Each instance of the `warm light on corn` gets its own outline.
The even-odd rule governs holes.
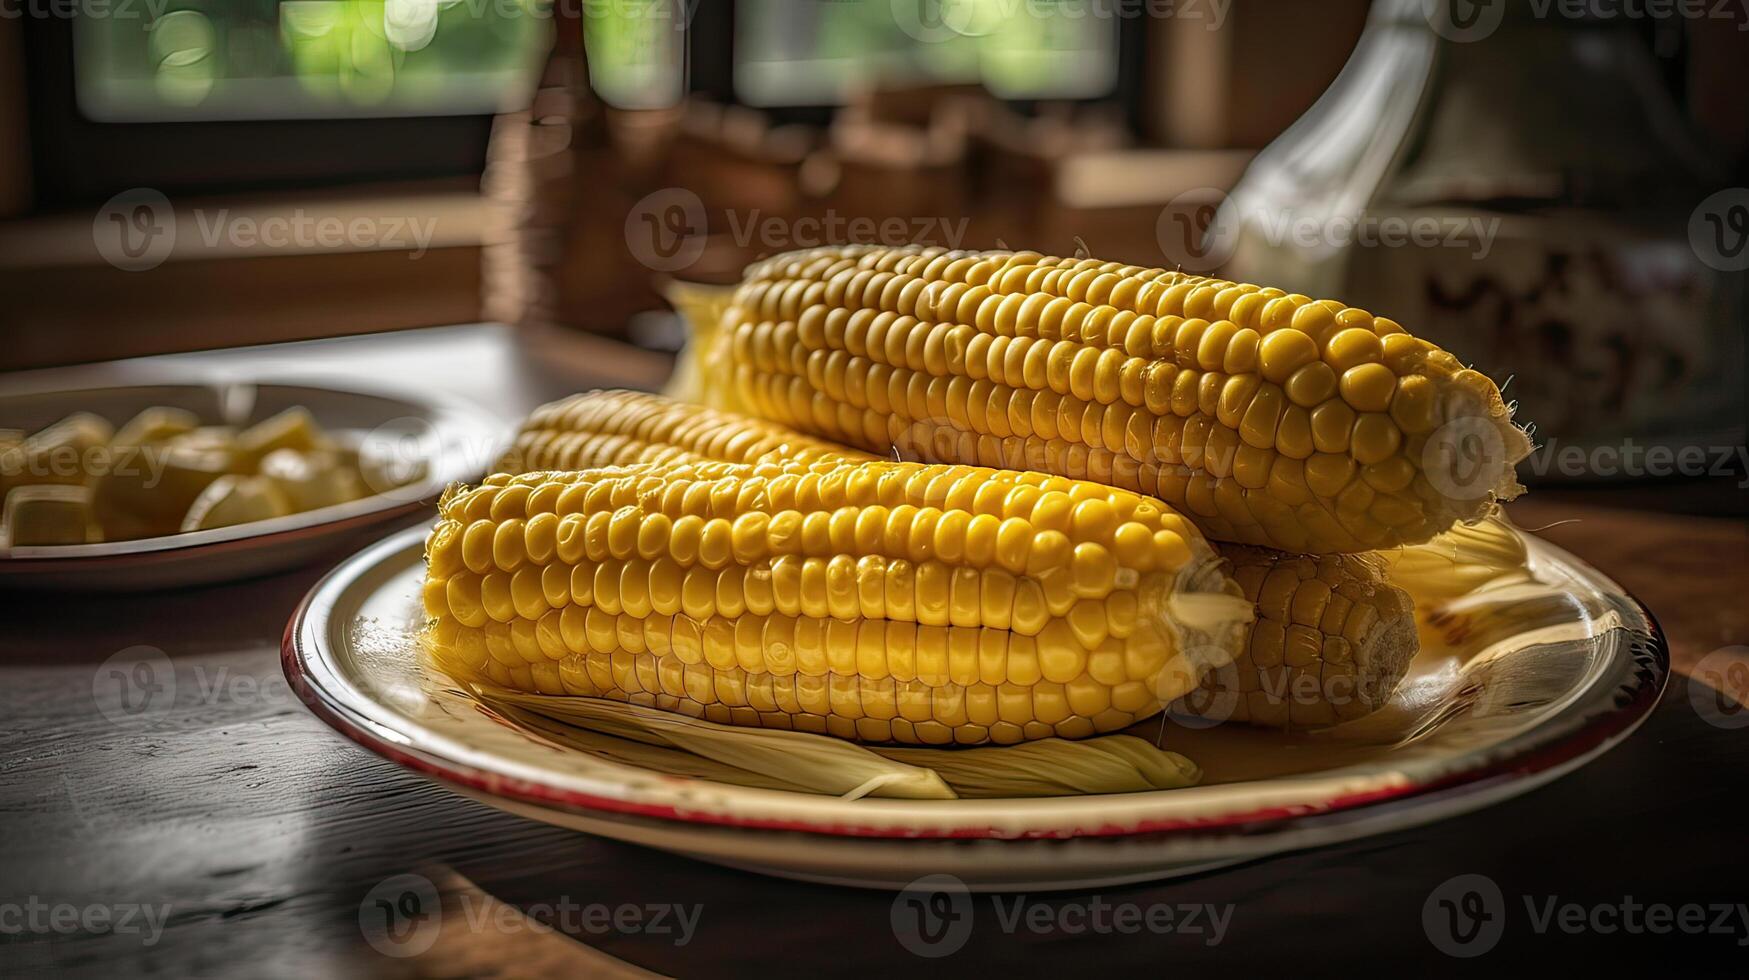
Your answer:
[[[537,408],[520,427],[513,444],[492,468],[497,472],[561,471],[649,462],[670,462],[693,459],[751,463],[768,456],[800,461],[845,453],[843,447],[733,413],[719,412],[652,394],[623,390],[604,390],[582,393]]]
[[[1511,468],[1530,448],[1492,381],[1392,321],[1340,303],[1164,270],[1025,252],[960,252],[937,248],[845,246],[785,253],[751,266],[718,323],[705,325],[704,364],[731,373],[732,384],[716,387],[713,403],[883,455],[1056,473],[1158,496],[1192,519],[1213,539],[1302,552],[1356,552],[1421,542],[1519,491]]]
[[[1174,707],[1186,713],[1280,727],[1318,727],[1358,718],[1380,708],[1399,684],[1418,648],[1412,602],[1403,591],[1386,583],[1379,559],[1351,555],[1302,556],[1242,545],[1220,544],[1215,549],[1228,563],[1256,612],[1232,664],[1204,676],[1200,689]],[[755,451],[779,459],[800,443],[813,460],[834,451],[847,460],[866,461],[874,458],[857,450],[802,438],[782,427],[729,412],[711,411],[657,396],[621,391],[598,391],[578,395],[535,412],[517,438],[520,446],[532,430],[551,442],[563,439],[580,448],[566,460],[577,467],[607,466],[626,459],[680,462],[746,458]],[[686,432],[708,432],[710,437],[678,443],[662,441]],[[1398,566],[1407,562],[1422,547],[1395,555]]]
[[[811,463],[644,464],[579,472],[502,475],[447,497],[428,543],[425,595],[433,645],[486,681],[533,693],[615,698],[726,723],[812,731],[868,741],[922,744],[1010,743],[1053,736],[1080,737],[1123,728],[1191,690],[1206,671],[1229,661],[1250,610],[1196,528],[1153,499],[1086,481],[964,466],[830,460]]]

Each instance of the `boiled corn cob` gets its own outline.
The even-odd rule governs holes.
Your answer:
[[[868,741],[919,744],[1011,743],[1053,736],[1080,737],[1123,728],[1193,689],[1204,673],[1229,661],[1250,610],[1195,527],[1150,498],[1066,478],[961,466],[828,462],[640,464],[570,473],[498,474],[481,486],[447,495],[427,545],[426,609],[434,619],[427,638],[440,659],[481,680],[533,693],[614,698],[733,724],[797,729]]]
[[[1353,555],[1304,556],[1245,546],[1227,545],[1219,548],[1255,611],[1239,656],[1228,666],[1205,674],[1200,690],[1175,707],[1186,713],[1269,726],[1302,728],[1327,726],[1365,716],[1383,706],[1401,681],[1418,648],[1414,608],[1406,592],[1385,582],[1377,559]]]
[[[875,452],[925,460],[1044,471],[1159,496],[1215,539],[1309,553],[1358,552],[1420,542],[1520,491],[1512,466],[1531,449],[1493,382],[1391,320],[1332,301],[1164,270],[1025,252],[963,252],[937,248],[846,246],[790,252],[752,265],[715,323],[699,324],[700,356],[733,381],[704,388],[710,402]]]
[[[718,412],[647,393],[622,390],[590,391],[538,407],[521,426],[510,449],[494,465],[495,472],[555,471],[687,459],[752,462],[768,455],[800,461],[844,453],[846,448],[740,415]]]
[[[1413,606],[1407,594],[1386,582],[1378,560],[1353,556],[1300,556],[1249,546],[1216,544],[1257,612],[1231,665],[1204,676],[1200,689],[1174,707],[1185,714],[1284,727],[1324,726],[1362,716],[1383,705],[1403,677],[1418,648]],[[796,436],[780,426],[638,393],[597,391],[566,398],[563,413],[537,409],[517,439],[519,445],[532,427],[550,441],[565,437],[577,449],[566,456],[567,464],[585,469],[630,460],[677,462],[732,461],[774,444],[770,459],[782,459],[789,448],[805,442],[817,459],[834,450],[849,461],[874,459],[858,450]],[[711,437],[681,444],[665,440],[664,434],[686,431],[683,419],[689,412],[707,419]],[[746,447],[729,457],[723,447]]]

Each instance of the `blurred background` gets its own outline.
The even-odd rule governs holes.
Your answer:
[[[1241,278],[1343,300],[1399,319],[1504,381],[1524,417],[1571,445],[1741,446],[1744,418],[1745,269],[1749,267],[1749,4],[1603,0],[537,0],[0,0],[0,370],[485,320],[536,333],[588,331],[667,351],[683,336],[660,294],[667,279],[731,283],[748,260],[791,248],[845,241],[1026,248]]]

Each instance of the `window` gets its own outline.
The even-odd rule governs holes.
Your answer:
[[[1000,0],[741,0],[736,13],[734,83],[739,99],[755,106],[840,104],[855,86],[877,81],[980,82],[998,96],[1007,99],[1096,98],[1112,94],[1118,80],[1120,18],[1102,15],[1085,0],[1034,0],[1021,4]]]
[[[174,0],[164,8],[137,4],[138,16],[81,17],[75,25],[76,86],[81,113],[98,122],[148,122],[484,114],[513,104],[525,95],[535,57],[548,38],[549,21],[530,10],[535,0],[284,0],[276,3],[229,0]]]

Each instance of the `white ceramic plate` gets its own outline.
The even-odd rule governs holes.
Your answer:
[[[1654,707],[1668,676],[1668,651],[1652,617],[1617,585],[1558,548],[1528,537],[1536,584],[1491,595],[1487,604],[1515,603],[1532,614],[1506,628],[1478,603],[1451,605],[1392,702],[1374,716],[1325,732],[1293,736],[1234,725],[1197,729],[1165,722],[1164,743],[1203,766],[1203,785],[1171,791],[1042,799],[927,801],[840,798],[754,788],[638,768],[557,746],[494,715],[423,667],[416,645],[424,529],[400,531],[342,564],[312,590],[289,625],[282,655],[287,678],[314,712],[356,742],[485,802],[531,818],[747,869],[794,878],[897,889],[925,874],[953,874],[975,889],[1084,888],[1171,876],[1256,857],[1419,825],[1521,794],[1595,757],[1629,734]],[[1160,735],[1161,720],[1139,723],[1136,734]]]
[[[285,569],[347,542],[349,537],[432,505],[448,483],[478,478],[508,441],[509,431],[469,404],[444,398],[345,390],[287,380],[258,384],[210,383],[184,378],[160,383],[63,388],[0,395],[0,426],[35,431],[79,410],[95,413],[119,425],[144,408],[157,405],[188,408],[210,424],[226,418],[246,425],[298,404],[307,408],[324,429],[349,438],[389,441],[408,463],[423,462],[424,475],[407,484],[354,501],[269,520],[204,531],[126,541],[71,546],[0,548],[0,588],[118,591],[176,587],[244,578]]]

